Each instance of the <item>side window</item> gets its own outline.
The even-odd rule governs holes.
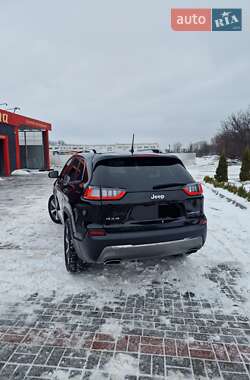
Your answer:
[[[87,183],[89,178],[88,173],[88,169],[86,163],[85,164],[83,176],[83,182],[86,183]]]
[[[80,158],[79,160],[78,171],[78,176],[77,180],[82,180],[85,184],[88,180],[88,174],[86,162],[84,159]]]
[[[66,175],[69,168],[73,160],[73,158],[70,158],[65,165],[60,174],[61,179],[62,178]]]
[[[66,175],[70,177],[70,182],[84,180],[82,181],[87,182],[88,178],[88,176],[86,164],[84,158],[73,156],[67,163],[63,169],[60,176],[62,178]]]
[[[80,159],[79,158],[78,171],[78,176],[77,180],[82,180],[83,178],[83,176],[85,164],[84,160]]]
[[[69,168],[69,169],[66,174],[70,177],[70,181],[76,181],[78,180],[80,176],[79,173],[79,168],[78,170],[79,164],[79,160],[76,158],[74,158]]]

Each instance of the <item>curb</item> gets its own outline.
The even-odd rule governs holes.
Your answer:
[[[212,192],[219,196],[221,198],[225,199],[230,203],[231,203],[236,207],[240,207],[238,208],[246,210],[248,209],[247,206],[244,205],[221,193],[217,190],[213,188],[211,188],[206,185],[206,186],[212,190]]]

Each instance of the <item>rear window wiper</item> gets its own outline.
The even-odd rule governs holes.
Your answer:
[[[185,183],[169,183],[165,184],[161,184],[153,186],[153,189],[161,189],[173,187],[179,186],[183,186],[187,184]]]

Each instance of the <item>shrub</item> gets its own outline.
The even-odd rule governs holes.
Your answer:
[[[206,176],[204,178],[204,182],[208,183],[213,184],[214,180],[212,177]]]
[[[246,199],[250,202],[250,192],[246,191],[244,187],[242,186],[238,188],[237,186],[229,184],[228,182],[221,182],[211,177],[207,176],[205,176],[203,180],[204,180],[204,182],[212,184],[217,188],[221,188],[225,189],[234,194],[236,194]]]
[[[249,193],[245,190],[243,186],[242,186],[238,188],[238,195],[244,198],[248,198]]]
[[[215,179],[213,183],[214,185],[214,187],[218,188],[216,187],[224,188],[224,182],[219,181]]]
[[[227,182],[228,180],[228,167],[226,157],[224,153],[222,153],[220,157],[217,169],[216,168],[215,180],[219,182]]]
[[[225,186],[225,190],[226,189],[231,192],[235,194],[239,193],[238,192],[238,190],[237,186],[228,184]]]
[[[246,181],[250,180],[250,149],[248,148],[246,148],[243,154],[242,163],[240,174],[240,181]]]

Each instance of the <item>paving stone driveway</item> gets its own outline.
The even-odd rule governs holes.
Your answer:
[[[47,212],[47,200],[51,192],[52,185],[45,176],[40,175],[29,178],[11,178],[3,182],[0,189],[0,250],[2,259],[0,269],[0,321],[0,380],[46,379],[57,380],[110,379],[145,380],[166,378],[172,380],[204,379],[249,380],[250,362],[250,320],[243,314],[246,309],[248,292],[243,289],[248,280],[240,282],[243,275],[242,271],[247,265],[248,230],[234,229],[235,223],[226,231],[220,228],[220,224],[228,215],[233,219],[236,211],[222,213],[222,200],[208,193],[208,210],[210,217],[209,246],[203,260],[199,261],[200,254],[189,260],[177,258],[152,267],[148,265],[135,269],[134,265],[118,268],[118,272],[109,268],[106,272],[94,269],[81,275],[78,280],[66,273],[63,264],[62,229],[49,222]],[[40,293],[32,295],[14,305],[5,306],[13,293],[16,299],[19,294],[29,294],[32,285],[35,291],[41,291],[52,296],[44,298]],[[228,309],[236,312],[226,312],[222,305],[226,305],[229,300],[235,307]],[[210,299],[201,299],[198,295],[198,286],[203,289],[199,293]],[[52,292],[55,287],[63,289],[60,294]],[[237,224],[241,220],[238,212]],[[79,289],[86,289],[79,295]],[[132,290],[134,295],[126,294]]]
[[[33,294],[22,304],[10,306],[8,311],[0,316],[0,379],[45,379],[127,379],[131,380],[162,379],[220,379],[241,380],[250,379],[250,347],[249,342],[250,326],[248,318],[238,314],[224,314],[222,309],[218,309],[218,304],[212,305],[204,299],[198,299],[191,291],[180,295],[176,286],[167,282],[161,283],[154,281],[147,291],[146,296],[137,295],[129,296],[122,294],[112,303],[101,308],[96,307],[89,303],[89,294],[70,295],[60,302],[56,301],[55,294],[48,298],[42,298],[37,294]],[[114,324],[114,334],[100,332],[107,322]],[[116,325],[120,325],[119,336],[115,336]]]

